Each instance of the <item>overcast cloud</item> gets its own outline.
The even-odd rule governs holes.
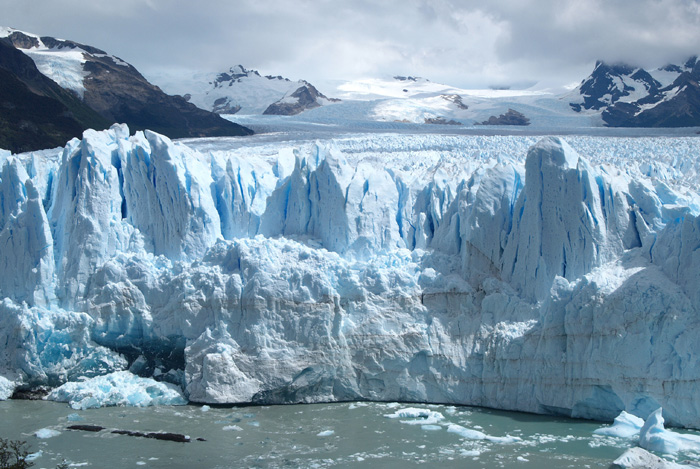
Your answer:
[[[179,0],[0,0],[3,25],[93,45],[132,63],[148,77],[164,71],[190,70],[219,71],[239,63],[267,74],[283,75],[293,79],[321,80],[387,76],[397,74],[422,76],[431,80],[469,88],[495,86],[554,86],[579,81],[589,73],[596,59],[623,61],[646,66],[660,66],[667,62],[681,60],[700,51],[700,1],[680,0],[238,0],[205,0],[198,2]]]

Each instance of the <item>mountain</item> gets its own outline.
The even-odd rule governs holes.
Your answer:
[[[327,98],[312,85],[304,80],[292,81],[281,76],[261,76],[258,71],[245,69],[242,65],[237,65],[222,73],[196,75],[185,81],[180,78],[171,83],[168,89],[175,93],[181,94],[192,103],[203,109],[222,114],[234,114],[239,112],[243,114],[296,115],[306,110],[339,101]]]
[[[597,63],[591,75],[583,81],[575,91],[570,105],[576,112],[600,111],[605,125],[612,127],[689,127],[700,126],[700,67],[697,57],[692,57],[681,65],[668,65],[662,68],[648,71],[623,64],[610,65],[602,62]]]
[[[173,138],[181,137],[247,135],[252,131],[239,125],[227,121],[212,113],[201,110],[178,96],[169,96],[147,81],[134,67],[122,60],[93,47],[65,40],[39,36],[8,28],[0,28],[0,37],[33,60],[38,71],[71,93],[82,102],[82,106],[70,105],[75,109],[83,109],[77,113],[90,114],[85,108],[93,109],[92,115],[101,116],[96,127],[103,128],[113,122],[127,123],[134,130],[150,128]],[[90,125],[91,119],[79,119],[83,129]],[[16,70],[4,67],[10,74],[24,73],[22,68]],[[41,149],[49,146],[47,142],[37,142]],[[21,67],[27,68],[26,61]]]
[[[624,410],[645,418],[662,405],[669,424],[700,427],[700,412],[695,404],[700,371],[696,350],[700,324],[700,196],[689,188],[698,186],[700,167],[687,152],[689,139],[616,139],[589,137],[547,138],[399,133],[348,135],[319,139],[290,134],[255,145],[211,151],[212,140],[175,143],[151,131],[132,133],[123,125],[103,132],[87,131],[82,139],[40,159],[28,154],[3,158],[0,170],[0,390],[4,394],[122,371],[176,384],[189,401],[213,403],[280,403],[360,400],[437,402],[472,405],[609,420]]]
[[[85,128],[105,129],[109,125],[108,121],[80,100],[75,94],[64,89],[41,73],[30,58],[15,48],[7,38],[0,38],[0,147],[16,153],[64,145],[71,138],[80,137]]]

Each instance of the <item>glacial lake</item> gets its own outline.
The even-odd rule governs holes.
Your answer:
[[[141,408],[115,407],[77,411],[66,404],[40,401],[11,400],[0,402],[0,437],[28,441],[32,453],[42,452],[34,460],[35,468],[53,468],[64,459],[73,467],[152,468],[228,468],[232,467],[289,468],[367,467],[402,468],[409,466],[476,468],[580,468],[607,467],[628,448],[635,444],[630,440],[594,435],[593,431],[605,424],[594,422],[468,407],[394,403],[350,403],[249,407],[206,407],[194,406]],[[114,429],[141,432],[167,432],[187,434],[193,440],[185,444],[110,433]],[[96,433],[67,430],[68,425],[100,425],[106,429]],[[42,429],[55,430],[50,438],[37,438],[36,432]],[[471,439],[477,436],[491,439]]]

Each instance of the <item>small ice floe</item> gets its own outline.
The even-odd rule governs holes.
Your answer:
[[[139,377],[127,371],[119,371],[78,382],[69,382],[51,391],[46,399],[61,402],[68,402],[72,408],[82,410],[110,406],[128,406],[143,407],[155,405],[186,405],[187,401],[178,387],[170,383],[158,382],[152,379]]]
[[[447,429],[448,432],[457,434],[465,439],[474,440],[484,440],[496,443],[504,443],[504,444],[522,441],[521,438],[513,436],[498,437],[486,434],[480,431],[466,428],[456,424],[450,424]]]
[[[73,413],[67,416],[67,420],[70,422],[76,422],[84,420],[80,415],[76,413]]]
[[[200,412],[207,412],[211,409],[210,406],[206,405],[203,405],[200,410],[202,411]]]
[[[444,416],[440,413],[429,409],[417,408],[404,408],[396,411],[392,414],[385,414],[384,417],[394,419],[412,419],[410,420],[401,420],[401,423],[417,425],[434,425],[444,419]]]
[[[641,429],[644,424],[644,420],[629,413],[622,411],[619,416],[615,418],[613,424],[609,427],[605,427],[594,430],[594,434],[625,438],[630,438],[637,437]]]
[[[241,426],[233,425],[227,425],[222,428],[223,431],[243,431],[243,428],[239,427]]]
[[[41,450],[38,451],[27,455],[25,459],[25,460],[30,462],[34,461],[39,458],[43,456],[43,451]]]
[[[45,428],[43,428],[35,432],[35,436],[38,438],[42,439],[46,439],[51,438],[57,436],[61,434],[61,432],[51,429]]]
[[[439,425],[436,425],[429,424],[425,425],[422,425],[421,428],[422,430],[429,431],[438,431],[442,429],[443,428]]]
[[[324,430],[326,431],[322,431],[317,434],[318,437],[325,437],[332,436],[335,432],[332,430]]]

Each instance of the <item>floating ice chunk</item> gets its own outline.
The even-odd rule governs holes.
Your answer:
[[[67,419],[68,421],[73,422],[82,421],[83,419],[80,415],[76,413],[73,413],[69,415],[68,414]]]
[[[9,399],[14,391],[14,384],[10,381],[4,377],[0,376],[0,401]]]
[[[42,439],[46,439],[51,438],[57,436],[61,434],[61,432],[51,429],[45,428],[43,428],[35,432],[35,436],[38,438]]]
[[[207,412],[211,409],[210,406],[206,405],[203,405],[200,410],[202,411],[200,412]]]
[[[456,424],[449,424],[447,431],[451,433],[455,433],[466,439],[475,440],[484,440],[496,443],[514,443],[522,440],[521,438],[512,436],[498,437],[486,434],[480,431],[466,428]]]
[[[316,435],[320,437],[325,437],[332,436],[335,432],[332,430],[326,430],[321,432],[320,432]]]
[[[25,460],[30,462],[35,460],[43,456],[43,451],[41,450],[38,451],[27,455],[25,459]]]
[[[692,466],[678,464],[674,462],[667,461],[639,447],[635,447],[629,449],[613,462],[610,469],[631,469],[636,468],[659,469],[677,469],[688,468]]]
[[[402,418],[415,419],[413,420],[401,420],[401,423],[417,425],[433,425],[444,419],[444,416],[440,413],[428,409],[414,408],[404,408],[396,411],[392,414],[385,414],[384,417],[393,419]]]
[[[605,427],[594,430],[594,434],[625,438],[630,438],[638,436],[641,429],[644,424],[644,420],[626,412],[622,411],[619,416],[615,418],[613,423],[610,427]]]
[[[83,409],[111,406],[129,406],[144,407],[154,405],[185,405],[187,402],[178,387],[168,383],[157,382],[152,379],[138,377],[127,371],[120,371],[79,382],[69,382],[55,389],[48,395],[46,399],[61,402],[67,402],[75,409]]]
[[[640,431],[639,444],[642,448],[652,451],[669,454],[675,454],[679,451],[696,451],[700,450],[700,436],[695,435],[681,434],[664,429],[664,419],[662,415],[662,410],[660,407],[648,417]]]
[[[421,428],[422,430],[431,431],[438,431],[442,429],[443,428],[439,425],[428,424],[426,425],[422,425]]]
[[[227,425],[222,428],[222,430],[227,431],[243,431],[243,430],[240,426],[234,425]]]

